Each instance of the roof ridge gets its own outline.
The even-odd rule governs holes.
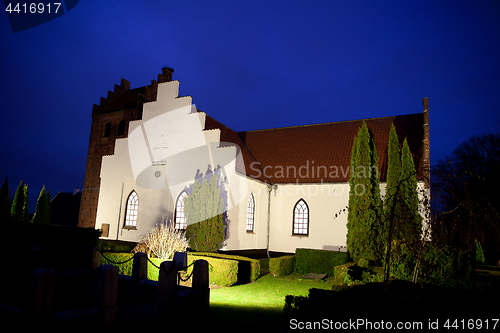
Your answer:
[[[375,120],[391,118],[401,116],[409,116],[411,115],[422,114],[417,112],[417,113],[406,114],[402,115],[398,115],[379,117],[369,118],[359,119],[355,119],[340,121],[330,122],[311,124],[297,125],[291,126],[279,127],[264,129],[241,131],[237,132],[238,134],[243,133],[253,132],[268,131],[272,130],[285,129],[298,128],[305,127],[318,126],[335,124],[342,123],[346,123],[363,121],[368,120]]]

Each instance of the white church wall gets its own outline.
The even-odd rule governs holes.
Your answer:
[[[349,188],[348,184],[287,184],[278,186],[275,192],[273,190],[271,208],[270,251],[285,252],[293,253],[296,248],[309,248],[314,249],[337,250],[346,245],[346,232],[347,214],[339,212],[348,205]],[[294,235],[292,230],[295,204],[301,199],[305,201],[309,210],[309,228],[308,235]]]
[[[241,202],[227,211],[229,233],[229,237],[226,242],[226,246],[221,250],[267,249],[267,243],[268,206],[267,195],[267,185],[257,181],[248,178],[242,175],[236,174],[240,182],[245,182],[246,194],[240,193],[243,196]],[[247,232],[246,228],[248,200],[251,194],[253,195],[255,204],[254,219],[254,228],[253,232]]]

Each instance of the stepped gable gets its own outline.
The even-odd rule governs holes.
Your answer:
[[[114,91],[108,91],[107,98],[101,97],[99,105],[93,104],[92,115],[93,116],[106,113],[132,109],[142,109],[142,105],[146,102],[155,101],[157,96],[157,89],[158,83],[154,80],[151,81],[151,85],[130,89],[130,82],[122,78],[120,86],[115,84]]]

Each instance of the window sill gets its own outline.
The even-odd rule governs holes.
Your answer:
[[[136,230],[138,229],[134,226],[124,226],[123,229],[128,230]]]
[[[254,231],[246,230],[246,234],[255,234],[255,232]]]
[[[310,235],[306,234],[293,234],[290,236],[295,237],[307,237]]]

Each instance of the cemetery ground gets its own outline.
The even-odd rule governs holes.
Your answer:
[[[288,276],[276,277],[264,273],[258,280],[253,283],[215,289],[211,290],[210,313],[209,321],[213,327],[218,327],[231,329],[237,327],[244,331],[278,332],[290,328],[289,319],[283,313],[286,295],[307,296],[311,288],[323,290],[332,290],[333,280],[328,278],[317,281],[302,278],[302,275],[294,273]],[[472,316],[479,315],[478,311],[483,314],[485,319],[496,313],[496,319],[500,318],[498,314],[500,290],[500,267],[494,266],[478,266],[476,270],[475,287],[473,291],[456,288],[437,287],[432,289],[433,297],[442,298],[444,303],[437,303],[433,306],[424,307],[418,310],[417,318],[421,318],[425,325],[432,318],[443,318],[449,313],[454,313],[458,316],[463,316],[468,313]],[[329,299],[325,304],[318,304],[326,309],[327,319],[343,318],[341,314],[355,320],[365,311],[377,313],[380,320],[384,319],[389,320],[394,317],[380,308],[384,306],[383,302],[379,301],[382,297],[383,283],[377,283],[359,284],[355,283],[348,287],[341,287],[350,294],[354,301],[348,304],[334,298]],[[401,286],[393,285],[392,293],[400,293],[400,299],[405,297],[405,289],[410,283]],[[406,310],[415,309],[411,306],[405,306],[396,312],[400,314]],[[440,308],[440,304],[445,304],[450,307],[447,312]],[[475,318],[457,317],[458,320],[479,319]],[[454,300],[443,300],[451,294]],[[500,321],[496,328],[500,330]],[[492,287],[492,294],[487,290]],[[492,304],[490,297],[496,301]],[[488,299],[483,299],[483,295]]]
[[[406,289],[410,284],[391,285],[393,295],[399,293],[399,299],[403,301],[403,307],[396,303],[389,305],[382,300],[383,283],[354,283],[350,286],[340,287],[352,302],[344,302],[345,298],[330,297],[335,289],[333,279],[327,278],[319,280],[304,279],[302,274],[293,273],[287,276],[276,277],[269,273],[266,266],[268,259],[261,261],[261,276],[253,283],[234,285],[230,287],[214,287],[210,293],[210,309],[206,314],[195,313],[185,308],[179,318],[178,325],[153,323],[141,323],[141,328],[163,328],[167,326],[173,326],[186,332],[214,330],[237,332],[282,332],[295,329],[289,325],[291,317],[284,314],[285,297],[289,295],[298,296],[308,296],[310,289],[323,291],[329,294],[327,303],[320,302],[312,308],[324,307],[322,314],[327,320],[366,319],[363,315],[368,312],[376,314],[370,318],[388,321],[404,317],[405,312],[414,311],[413,320],[419,317],[424,329],[439,317],[441,327],[446,324],[445,315],[455,314],[448,323],[451,329],[454,322],[459,326],[469,324],[468,320],[475,319],[473,325],[477,325],[477,320],[482,320],[481,325],[485,328],[487,322],[490,326],[495,323],[494,319],[498,319],[498,301],[500,294],[500,266],[477,266],[475,279],[476,287],[481,289],[480,294],[469,290],[440,287],[429,289],[433,299],[440,299],[444,301],[433,304],[423,303],[410,304],[403,299],[409,294]],[[441,308],[443,303],[449,307],[448,312]],[[500,321],[495,327],[500,330]],[[488,292],[487,288],[492,288],[493,293]],[[483,299],[482,294],[489,296]],[[450,302],[445,300],[451,296]],[[497,300],[492,303],[492,298]]]

